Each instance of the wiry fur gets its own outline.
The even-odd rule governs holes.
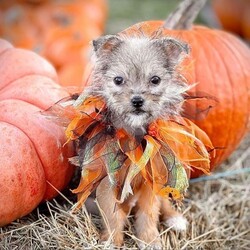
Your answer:
[[[111,120],[117,128],[124,128],[131,133],[135,133],[139,130],[145,132],[149,123],[158,118],[167,118],[179,114],[183,99],[182,95],[188,88],[187,84],[179,75],[176,70],[176,66],[180,63],[184,55],[188,53],[187,45],[179,41],[172,38],[154,38],[138,37],[130,38],[114,36],[105,36],[93,42],[95,54],[95,66],[93,74],[92,83],[89,90],[92,94],[101,96],[105,99],[111,115]],[[112,193],[108,178],[105,178],[97,188],[97,198],[105,221],[102,239],[107,240],[112,233],[115,245],[122,246],[123,238],[122,231],[128,214],[134,206],[135,211],[137,237],[144,242],[151,245],[151,247],[156,249],[161,248],[161,244],[157,227],[160,213],[167,224],[177,229],[186,229],[186,220],[179,214],[173,210],[169,201],[154,195],[149,186],[145,184],[140,175],[137,175],[132,184],[134,194],[127,198],[124,203],[117,206],[114,194]],[[132,105],[131,101],[134,96],[138,96],[144,99],[144,103],[139,112],[135,112],[136,108]],[[114,78],[118,76],[124,78],[124,83],[118,86],[114,84]],[[161,82],[157,85],[152,84],[150,80],[153,76],[157,76],[161,78]],[[141,241],[138,246],[144,247]]]
[[[131,132],[139,128],[146,128],[147,124],[160,117],[166,117],[179,114],[183,98],[181,94],[187,90],[187,85],[180,77],[175,70],[175,67],[180,61],[186,48],[179,44],[175,45],[170,44],[175,40],[169,38],[151,39],[145,37],[141,38],[121,38],[114,36],[109,36],[106,40],[106,49],[105,44],[97,46],[95,67],[93,75],[93,91],[97,94],[105,98],[112,115],[112,120],[117,127],[124,127]],[[142,108],[143,112],[139,114],[134,114],[135,109],[131,104],[131,99],[135,96],[139,96],[143,98],[145,102]],[[116,76],[120,76],[124,78],[125,82],[121,86],[116,86],[113,81]],[[161,80],[160,84],[156,86],[149,82],[152,76],[159,76]]]

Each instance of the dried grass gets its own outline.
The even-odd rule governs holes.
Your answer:
[[[221,179],[200,182],[191,184],[189,190],[187,198],[183,202],[182,210],[189,222],[189,227],[187,233],[177,233],[166,227],[162,224],[160,226],[162,242],[165,249],[250,249],[250,175],[245,173],[226,177]],[[71,201],[60,198],[42,205],[28,216],[0,229],[0,249],[7,250],[26,249],[109,249],[108,245],[102,245],[98,243],[98,234],[100,227],[100,218],[96,216],[89,216],[84,209],[76,214],[73,214],[70,210],[72,205]],[[220,172],[250,167],[250,153],[249,155],[250,136],[248,136],[231,158],[223,166],[219,168]],[[125,249],[137,249],[132,223],[126,228]]]

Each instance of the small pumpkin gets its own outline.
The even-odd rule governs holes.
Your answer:
[[[81,85],[83,70],[86,65],[86,61],[89,56],[88,50],[89,46],[89,41],[101,35],[104,29],[104,24],[106,19],[107,5],[105,0],[88,0],[84,1],[80,0],[51,1],[25,0],[1,0],[0,7],[0,36],[8,40],[16,46],[34,50],[50,61],[55,66],[58,71],[59,81],[61,85]],[[79,68],[75,71],[72,70],[72,63],[82,65],[80,74]],[[70,82],[65,81],[65,72],[70,72]]]
[[[238,34],[243,37],[250,40],[250,1],[248,0],[213,0],[212,3],[212,7],[220,22],[223,28],[227,30],[235,33]]]
[[[162,21],[147,21],[136,24],[121,32],[129,36],[140,35],[145,35],[150,37],[155,36],[156,32],[162,32],[162,36],[170,36],[187,42],[191,48],[191,55],[182,66],[181,72],[187,79],[189,83],[197,83],[196,87],[191,91],[198,96],[201,93],[205,93],[216,98],[218,104],[208,112],[204,120],[195,120],[196,124],[209,135],[213,144],[217,149],[215,158],[212,158],[211,167],[213,169],[226,159],[235,149],[239,144],[241,140],[246,133],[250,118],[250,50],[242,41],[235,36],[223,31],[212,29],[203,26],[191,25],[194,18],[193,10],[197,11],[197,5],[204,1],[184,1],[181,9],[180,7],[181,14],[177,12],[168,18],[166,22]],[[191,176],[196,177],[202,173],[199,171],[194,171]],[[191,110],[187,110],[187,113],[191,114]],[[186,2],[190,4],[185,6]],[[178,22],[178,17],[181,17]]]
[[[33,52],[15,48],[11,44],[4,40],[0,40],[0,131],[1,135],[0,154],[0,227],[31,212],[40,202],[54,197],[58,194],[57,190],[61,190],[68,184],[73,172],[73,167],[68,163],[68,159],[73,153],[73,148],[70,144],[63,147],[65,140],[64,130],[40,114],[40,110],[46,109],[62,98],[68,96],[68,93],[57,84],[57,75],[54,68],[45,60]]]

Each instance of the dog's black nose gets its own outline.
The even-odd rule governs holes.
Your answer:
[[[136,96],[131,99],[132,104],[135,108],[139,108],[143,106],[144,102],[144,99],[143,98],[139,96]]]

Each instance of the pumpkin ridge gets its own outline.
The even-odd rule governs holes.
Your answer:
[[[237,50],[232,49],[230,42],[229,44],[228,41],[224,38],[226,37],[221,38],[223,39],[225,45],[232,53],[233,55],[234,53],[235,57],[237,57],[238,60],[237,60],[241,66],[242,71],[244,76],[245,82],[247,82],[248,77],[250,78],[250,74],[248,73],[249,76],[248,76],[247,78],[247,74],[246,72],[242,66],[241,62],[243,62],[239,59],[238,54],[239,56],[239,51]],[[248,99],[247,97],[248,111],[248,119],[246,119],[246,124],[245,128],[247,128],[249,123],[250,115],[250,96]],[[246,85],[246,92],[247,94],[250,90],[250,80],[248,85]],[[242,40],[241,42],[243,43]],[[249,59],[250,61],[250,56]],[[236,42],[238,42],[237,40]]]
[[[22,78],[23,76],[28,75],[34,74],[47,76],[57,83],[58,80],[57,73],[53,65],[44,58],[35,53],[35,52],[19,48],[13,48],[5,51],[7,53],[2,54],[0,58],[0,81],[1,85],[0,90],[5,86],[11,83],[13,80]],[[15,74],[12,73],[15,72]]]
[[[9,98],[7,99],[3,99],[3,101],[6,100],[12,100],[21,101],[36,107],[40,110],[36,112],[38,113],[37,114],[39,114],[39,112],[46,110],[46,108],[45,110],[42,106],[41,108],[40,106],[25,99],[17,98]]]
[[[20,127],[16,126],[16,124],[4,120],[4,121],[1,120],[0,122],[2,123],[3,122],[8,124],[15,127],[16,128],[22,132],[30,141],[33,147],[40,162],[42,167],[43,167],[43,170],[46,181],[47,180],[45,171],[44,170],[44,165],[39,154],[38,153],[38,152],[34,143],[25,131],[23,131]]]
[[[231,124],[235,123],[235,120],[233,120],[233,117],[235,117],[236,111],[234,107],[236,107],[236,103],[237,103],[235,99],[236,98],[235,95],[232,95],[231,99],[232,101],[232,105],[230,111],[231,114],[229,123]],[[235,145],[237,140],[236,141],[236,137],[232,137],[232,130],[234,130],[235,129],[231,126],[228,126],[229,130],[227,134],[228,135],[227,138],[225,146],[226,145],[230,145],[229,142],[231,142],[231,144]],[[236,58],[235,55],[235,50],[233,50],[227,46],[227,42],[226,44],[224,37],[226,36],[219,36],[221,37],[216,36],[216,39],[220,39],[219,40],[221,44],[223,41],[223,45],[232,52],[231,54],[236,60],[238,64],[239,64],[241,60],[238,60],[237,56]],[[226,71],[228,76],[231,74],[226,66],[225,59],[220,53],[218,53],[220,57],[223,64],[222,64]],[[235,90],[233,81],[231,77],[228,77],[228,81],[230,84],[231,89],[232,93],[234,92],[234,88]],[[240,130],[242,131],[240,137],[241,139],[245,130]],[[231,154],[232,149],[228,148]],[[221,155],[219,158],[220,161],[221,157]],[[243,69],[242,66],[241,69]],[[242,70],[241,70],[242,72],[244,71]],[[228,115],[229,111],[227,114]],[[231,41],[232,43],[232,40]]]
[[[207,43],[211,46],[218,56],[220,58],[221,64],[225,70],[227,77],[231,90],[232,94],[233,92],[233,83],[231,77],[228,76],[230,75],[223,56],[221,54],[213,45],[213,43]],[[230,112],[228,110],[227,115],[228,124],[234,122],[233,119],[235,112],[233,107],[235,106],[235,97],[233,94],[231,99]],[[215,147],[217,146],[225,148],[225,150],[230,150],[230,148],[223,146],[226,145],[230,145],[229,141],[230,142],[234,144],[236,142],[232,142],[232,139],[230,139],[232,134],[231,131],[232,131],[232,127],[231,126],[227,126],[228,130],[227,137],[225,137],[224,144],[225,145],[215,145]],[[214,36],[216,40],[218,39],[221,43],[221,38],[217,35],[215,36]],[[220,163],[222,156],[222,154],[217,158]]]
[[[203,37],[199,32],[196,33],[200,36],[200,40],[203,40],[203,43],[208,45],[205,47],[211,47],[213,51],[214,54],[215,52],[222,63],[221,64],[225,70],[225,71],[227,74],[227,76],[229,76],[227,67],[226,66],[223,58],[219,51],[214,47],[212,42],[208,42],[208,40]],[[225,148],[226,151],[228,148],[227,146],[226,149],[224,145],[228,145],[229,140],[231,133],[231,127],[227,127],[228,129],[227,137],[225,137],[223,145],[214,145],[214,147]],[[233,100],[230,106],[231,106],[230,111],[230,119],[229,116],[229,111],[227,114],[227,120],[230,120],[229,123],[232,122],[232,118],[234,113],[233,109],[235,101],[234,98],[236,97],[233,97]],[[228,77],[228,82],[230,83],[231,91],[232,93],[233,91],[233,86],[232,81],[230,77]],[[222,154],[218,153],[217,159],[220,163],[222,156]],[[218,39],[218,36],[215,36],[212,31],[211,34],[213,37]],[[216,130],[215,132],[212,132],[212,134],[216,134]],[[216,89],[216,85],[214,85],[215,90]],[[207,64],[208,67],[211,64]],[[216,80],[213,82],[216,83]],[[213,72],[212,69],[211,72]]]
[[[32,75],[37,76],[39,76],[46,77],[52,80],[53,81],[55,81],[53,78],[48,75],[44,75],[35,73],[31,72],[33,73],[29,73],[22,75],[19,76],[15,79],[13,79],[5,84],[3,88],[0,88],[0,91],[4,90],[7,86],[8,88],[8,85],[13,84],[14,81],[15,83],[15,81],[27,76],[34,76]]]
[[[44,194],[46,190],[44,170],[42,164],[39,159],[35,155],[33,159],[35,160],[34,164],[32,168],[32,172],[30,172],[30,167],[26,164],[24,167],[24,169],[19,167],[21,167],[20,162],[24,164],[24,160],[20,160],[17,165],[12,161],[7,161],[8,168],[3,168],[8,172],[6,176],[2,173],[0,178],[2,182],[0,186],[4,185],[3,186],[4,189],[9,186],[6,190],[8,194],[11,193],[13,197],[8,197],[5,195],[3,200],[0,201],[5,201],[9,204],[0,203],[0,227],[5,225],[12,220],[19,218],[34,210],[34,207],[38,206],[41,202],[43,198]],[[28,156],[33,155],[34,146],[30,140],[23,131],[9,123],[10,122],[0,121],[0,128],[6,127],[8,131],[14,132],[15,136],[21,136],[16,138],[23,138],[29,145],[27,150]],[[9,185],[13,184],[12,178],[5,179],[7,175],[9,177],[13,176],[14,182],[16,184],[11,191],[9,191],[11,187]],[[21,153],[19,146],[14,152],[12,150],[12,156],[17,156],[17,153]],[[0,146],[4,145],[9,146],[5,144],[9,140],[3,139],[3,144]],[[12,167],[18,171],[18,175],[16,172],[12,173]],[[20,186],[21,186],[28,191],[19,190]],[[4,138],[8,138],[8,134],[4,134]],[[20,141],[19,139],[16,145],[19,145]],[[29,204],[26,204],[27,200],[30,200]],[[2,160],[6,157],[7,154],[2,154],[6,156]],[[8,210],[9,207],[12,210]],[[7,200],[10,199],[10,202]]]
[[[13,126],[17,127],[20,130],[28,137],[35,149],[35,151],[39,160],[40,160],[41,164],[43,167],[43,169],[46,180],[50,180],[49,175],[45,170],[47,169],[47,165],[45,160],[44,162],[43,159],[39,152],[39,150],[37,150],[37,146],[34,141],[28,134],[29,133],[25,132],[20,126],[19,127],[20,121],[15,123],[16,122],[10,122],[8,117],[6,122],[6,120],[2,120],[0,122],[2,121],[8,123]],[[16,101],[21,102],[23,102],[22,103],[30,105],[38,109],[37,107],[31,104],[29,104],[23,101],[19,100]],[[51,185],[47,184],[46,186],[47,186],[45,193],[45,195],[47,191],[49,186]],[[11,99],[6,99],[1,102],[7,101],[11,101]],[[55,135],[50,132],[49,135],[55,137]],[[46,128],[46,132],[48,133],[49,132],[48,128]],[[31,114],[35,114],[33,113],[28,113]],[[50,163],[53,164],[53,162]],[[14,98],[13,100],[15,100]],[[0,118],[1,119],[1,116]]]
[[[42,80],[45,80],[38,83],[40,84],[38,86],[37,82],[33,82],[35,87],[42,87],[42,84],[45,84],[44,88],[45,86],[48,90],[48,86],[52,88],[49,90],[53,91],[58,90],[56,91],[61,91],[61,87],[50,78],[46,76],[42,75],[31,74],[29,75],[21,77],[23,78],[13,80],[9,85],[6,85],[2,90],[1,88],[1,92],[5,95],[5,91],[7,91],[12,88],[19,88],[20,86],[17,81],[23,82],[21,81],[27,79],[23,79],[27,77],[33,76],[36,78],[39,76],[43,78]],[[2,100],[18,100],[23,101],[37,107],[42,111],[45,110],[51,106],[58,101],[64,98],[65,97],[69,96],[69,94],[65,89],[65,95],[60,96],[50,104],[44,102],[44,104],[42,101],[37,103],[37,99],[40,98],[40,94],[38,98],[33,97],[35,98],[34,99],[32,103],[32,98],[23,98],[23,95],[13,96],[12,96],[8,98],[1,99]],[[21,85],[21,87],[25,86],[26,85]],[[0,98],[1,98],[1,94],[0,93]],[[34,81],[37,80],[35,79],[34,79]],[[44,81],[46,81],[47,79],[47,82]]]

